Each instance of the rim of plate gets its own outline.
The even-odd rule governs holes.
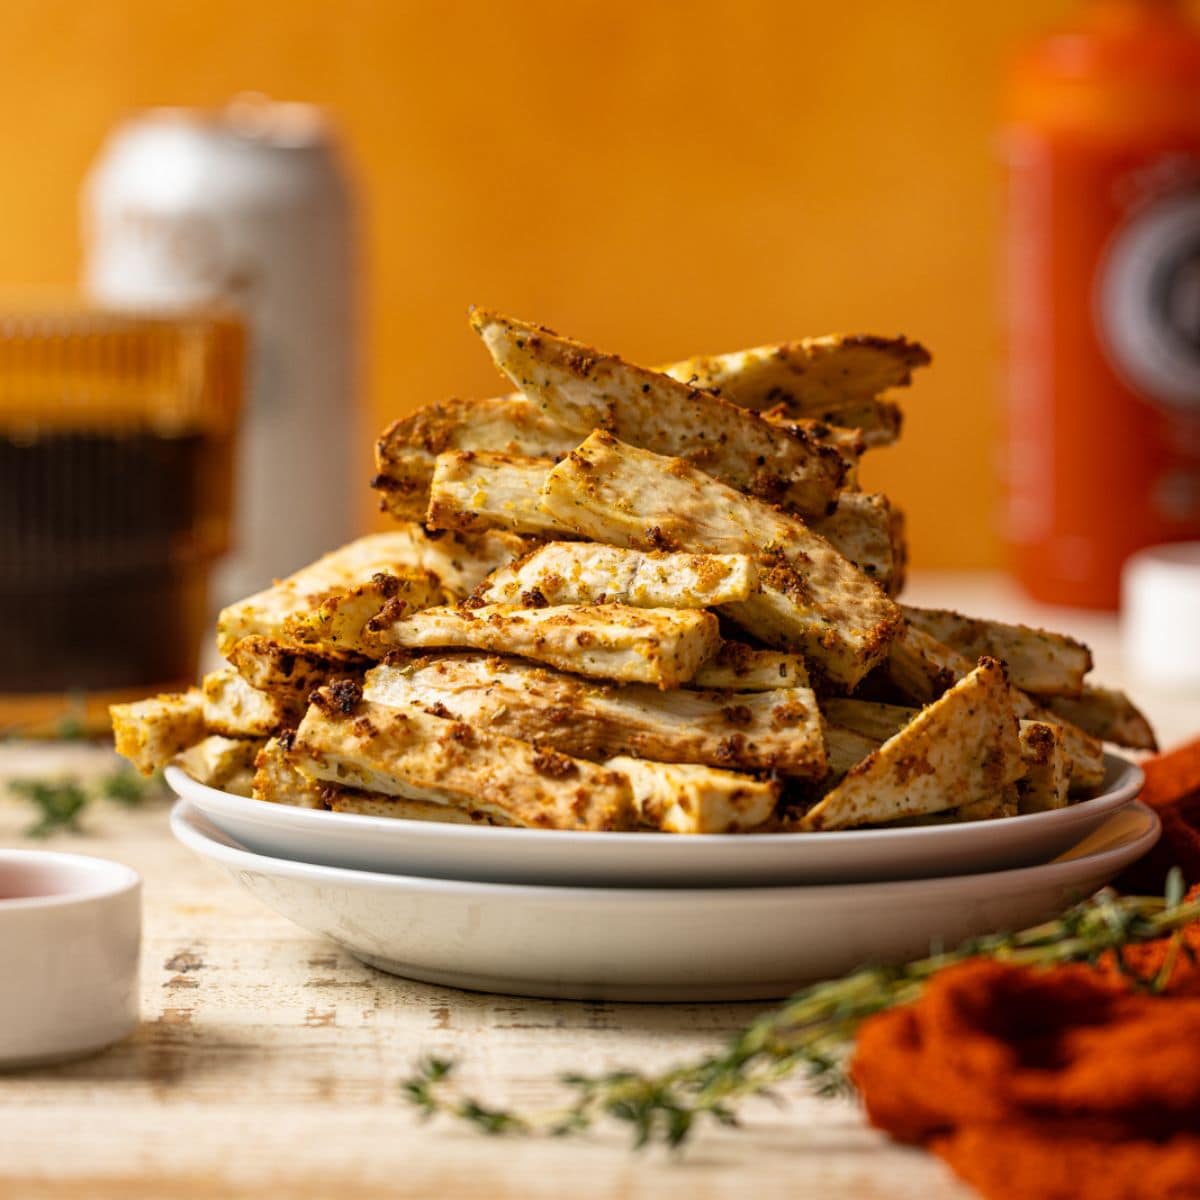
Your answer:
[[[543,839],[560,846],[566,841],[629,846],[630,842],[652,843],[670,853],[668,846],[758,845],[793,846],[798,843],[813,844],[818,837],[823,845],[852,845],[869,837],[884,838],[891,842],[949,842],[976,837],[986,822],[892,828],[867,828],[835,831],[758,834],[707,834],[669,837],[655,831],[604,831],[548,830],[501,826],[448,824],[294,807],[224,792],[201,783],[176,766],[167,766],[163,778],[179,798],[188,799],[190,793],[228,813],[252,819],[274,817],[290,824],[328,831],[335,826],[364,833],[373,832],[412,838],[452,838],[460,841],[518,839],[524,841]],[[1004,818],[1005,830],[1032,829],[1050,824],[1066,824],[1121,807],[1138,796],[1145,783],[1144,771],[1130,759],[1106,752],[1104,758],[1108,787],[1098,795],[1058,809]]]
[[[644,903],[652,895],[657,903],[693,904],[700,900],[778,897],[783,893],[801,893],[833,900],[868,890],[875,897],[895,896],[898,900],[917,890],[933,888],[948,892],[976,891],[999,877],[1015,885],[1025,881],[1048,883],[1059,877],[1090,876],[1096,868],[1116,860],[1132,861],[1151,848],[1161,832],[1161,822],[1156,812],[1140,802],[1129,806],[1145,824],[1140,832],[1132,829],[1116,845],[1078,857],[1031,866],[959,876],[934,876],[920,879],[858,883],[696,888],[608,887],[499,883],[392,874],[300,862],[251,852],[214,826],[215,837],[196,821],[212,824],[191,802],[181,797],[172,808],[170,822],[173,835],[189,849],[233,869],[259,871],[306,881],[409,892],[437,892],[496,897],[533,897],[551,900],[595,896],[608,900]]]

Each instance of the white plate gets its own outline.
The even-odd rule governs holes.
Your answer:
[[[541,887],[493,884],[372,873],[300,863],[253,854],[222,833],[185,800],[172,810],[171,828],[184,845],[219,864],[265,904],[307,930],[332,938],[361,960],[393,974],[454,987],[540,997],[637,1001],[767,1000],[788,994],[806,981],[840,974],[865,961],[904,961],[924,954],[932,943],[955,944],[966,937],[1038,923],[1102,885],[1152,846],[1161,829],[1156,815],[1139,804],[1115,814],[1071,856],[1047,865],[1003,872],[912,881],[831,886],[693,890]]]
[[[434,823],[297,808],[240,797],[200,785],[178,768],[167,768],[166,780],[178,796],[191,802],[217,826],[255,852],[312,863],[382,872],[490,882],[612,886],[694,887],[832,883],[905,879],[986,871],[1042,863],[1069,848],[1138,794],[1145,778],[1137,765],[1109,754],[1102,795],[1063,809],[1002,820],[939,826],[801,834],[680,836],[651,833],[572,832]]]

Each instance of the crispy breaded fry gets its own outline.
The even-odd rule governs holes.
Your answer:
[[[518,825],[543,828],[600,830],[628,828],[635,819],[629,785],[624,776],[601,766],[412,708],[403,710],[360,701],[354,688],[332,688],[319,691],[296,733],[292,758],[301,769],[315,778],[375,792],[449,804],[487,814]]]
[[[583,542],[552,542],[501,568],[482,583],[472,599],[486,603],[518,604],[529,607],[542,605],[612,603],[651,608],[703,608],[745,600],[757,589],[758,569],[750,556],[654,552]]]
[[[251,796],[255,759],[265,742],[261,739],[245,738],[235,739],[212,734],[184,750],[176,759],[177,764],[193,778],[204,785],[242,796]]]
[[[736,691],[767,691],[783,688],[809,688],[809,679],[804,660],[800,655],[783,652],[757,649],[739,642],[724,641],[715,656],[701,667],[688,686],[701,689]]]
[[[470,320],[500,368],[546,417],[583,439],[594,428],[604,428],[631,444],[662,454],[685,458],[731,486],[802,513],[824,514],[842,486],[846,469],[840,454],[788,429],[771,425],[758,415],[663,374],[641,368],[540,327],[477,309]]]
[[[205,736],[203,695],[193,687],[184,693],[159,695],[142,701],[110,706],[116,751],[147,776],[165,766],[179,753]]]
[[[234,668],[225,668],[205,676],[202,682],[204,727],[207,731],[229,737],[269,737],[285,725],[293,722],[304,708],[278,695],[253,689]]]
[[[1012,683],[1023,690],[1042,696],[1078,696],[1082,688],[1084,676],[1092,669],[1092,657],[1088,647],[1068,636],[1020,625],[968,617],[950,610],[902,606],[909,623],[972,661],[987,654],[1005,663]]]
[[[520,656],[580,675],[626,682],[652,683],[664,688],[677,687],[691,679],[702,664],[715,654],[720,644],[717,618],[706,610],[633,607],[615,604],[579,606],[561,605],[530,609],[506,605],[429,609],[394,623],[374,622],[368,636],[381,648],[468,648]]]
[[[1157,751],[1158,744],[1152,727],[1147,719],[1123,691],[1085,684],[1079,697],[1047,697],[1044,702],[1055,718],[1065,720],[1073,723],[1095,738],[1133,749]]]
[[[678,549],[715,553],[744,553],[763,557],[768,566],[760,569],[760,591],[747,600],[722,609],[732,619],[769,644],[803,652],[811,669],[817,665],[830,679],[852,686],[883,657],[902,623],[898,608],[879,588],[798,519],[721,484],[680,459],[669,459],[624,444],[598,430],[547,475],[542,506],[586,537],[646,549]]]
[[[663,371],[700,388],[714,389],[737,405],[761,411],[782,405],[794,417],[810,417],[870,431],[872,427],[860,420],[843,420],[837,415],[847,409],[860,409],[887,389],[910,385],[912,369],[928,365],[932,357],[923,346],[903,338],[885,338],[868,335],[834,335],[763,346],[715,356],[698,356],[666,367]]]
[[[324,655],[314,648],[276,640],[258,635],[252,635],[237,642],[227,656],[228,661],[247,683],[255,690],[275,694],[288,708],[303,707],[311,691],[337,677],[355,674],[359,669],[356,664]]]
[[[291,620],[313,610],[327,597],[367,583],[378,573],[402,574],[413,569],[432,571],[451,600],[465,597],[488,573],[525,550],[525,543],[516,536],[496,531],[471,535],[447,533],[432,537],[419,524],[409,524],[392,531],[360,538],[334,551],[273,586],[223,610],[218,619],[218,650],[225,656],[241,638],[254,634],[282,638]]]
[[[539,494],[547,472],[553,465],[553,459],[480,451],[449,451],[438,455],[430,484],[428,509],[425,518],[428,528],[468,530],[506,529],[519,534],[560,537],[570,533],[540,508]]]
[[[810,519],[807,523],[810,528],[822,536],[844,557],[891,595],[897,595],[903,585],[907,555],[903,516],[884,495],[843,492],[833,513],[826,517]]]
[[[803,826],[811,830],[840,829],[959,807],[991,796],[1015,781],[1023,772],[1017,721],[1012,711],[1011,692],[1001,663],[985,657],[976,668],[859,764],[804,817]]]
[[[666,764],[630,757],[615,757],[605,764],[629,779],[635,807],[643,823],[664,832],[680,834],[704,834],[745,832],[763,824],[772,816],[781,789],[778,784],[723,770],[691,764]]]
[[[1026,773],[1017,782],[1019,797],[1018,810],[1022,813],[1045,811],[1066,806],[1069,802],[1068,794],[1070,782],[1071,768],[1062,727],[1053,723],[1022,720],[1020,724],[1021,753]]]
[[[375,667],[365,676],[364,695],[369,702],[405,708],[416,705],[481,728],[555,748],[572,756],[600,760],[617,755],[631,755],[666,762],[685,762],[766,771],[813,779],[824,774],[825,762],[816,698],[806,687],[740,694],[670,690],[634,685],[604,686],[517,660],[470,655],[415,658],[405,665]]]

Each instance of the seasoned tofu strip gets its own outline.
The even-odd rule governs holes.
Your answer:
[[[1002,665],[994,659],[982,659],[978,667],[852,769],[803,819],[804,827],[811,830],[843,829],[947,810],[990,797],[1016,781],[1024,771],[1016,718],[1012,712],[1011,691]]]
[[[218,619],[218,650],[225,656],[241,638],[255,634],[283,638],[290,622],[318,607],[324,599],[368,582],[378,573],[399,574],[414,568],[432,571],[450,599],[459,599],[469,594],[484,576],[524,551],[525,543],[514,535],[498,532],[470,535],[443,534],[432,538],[419,524],[411,523],[392,531],[360,538],[336,550],[267,589],[224,609]]]
[[[256,756],[265,744],[262,739],[237,739],[214,735],[202,739],[181,753],[175,761],[183,770],[198,782],[217,789],[247,797],[251,795]]]
[[[311,691],[331,680],[356,673],[356,665],[345,660],[332,658],[313,648],[276,640],[259,635],[252,635],[237,642],[227,656],[229,662],[250,687],[258,691],[274,694],[289,708],[303,708]]]
[[[193,688],[181,694],[163,694],[141,701],[110,706],[116,750],[143,774],[148,775],[166,766],[177,754],[205,738],[204,695],[197,689]]]
[[[525,535],[556,538],[575,536],[569,525],[547,512],[540,504],[540,491],[554,460],[484,452],[449,452],[439,455],[432,483],[426,522],[430,528],[466,530],[505,529]],[[906,555],[903,516],[883,495],[843,492],[831,514],[806,520],[806,524],[891,595],[899,591],[903,583]]]
[[[362,701],[356,688],[341,685],[318,691],[295,736],[292,758],[307,775],[342,786],[452,805],[526,827],[585,830],[623,829],[636,822],[630,787],[624,775],[596,764],[413,708],[402,710]]]
[[[822,712],[827,721],[881,742],[891,738],[915,717],[920,710],[912,707],[834,697],[829,697],[822,701]]]
[[[800,655],[783,652],[757,649],[740,642],[724,641],[714,658],[701,667],[690,683],[690,687],[704,689],[753,692],[758,691],[769,691],[781,688],[809,688],[809,679],[804,660]]]
[[[428,405],[411,415],[391,423],[376,444],[376,474],[370,485],[381,493],[381,507],[400,520],[421,521],[425,518],[439,454],[456,451],[491,452],[514,456],[556,458],[578,442],[580,436],[547,420],[529,400],[519,395],[476,400],[453,399]]]
[[[993,794],[951,810],[946,814],[955,821],[962,822],[1002,819],[1018,815],[1020,811],[1020,794],[1018,784],[1011,784]]]
[[[335,785],[315,779],[301,771],[290,757],[291,736],[285,738],[273,737],[267,740],[255,759],[255,772],[252,779],[251,796],[261,801],[311,809],[326,809],[331,797],[342,790]]]
[[[763,346],[715,356],[698,356],[663,368],[666,373],[700,388],[713,389],[735,404],[759,411],[783,406],[791,417],[806,417],[861,429],[870,437],[876,427],[862,417],[866,406],[888,388],[909,386],[913,369],[928,365],[932,359],[925,347],[903,338],[885,338],[867,335],[834,335]],[[856,411],[856,419],[845,419],[841,416],[847,409]]]
[[[643,551],[594,543],[551,542],[489,576],[476,592],[474,599],[488,604],[499,603],[534,607],[543,605],[613,603],[650,608],[704,608],[746,600],[757,588],[758,570],[750,556],[735,554],[696,554]]]
[[[619,772],[629,780],[635,806],[642,823],[667,833],[688,834],[736,833],[751,830],[765,823],[773,814],[780,790],[779,784],[705,766],[690,764],[665,764],[632,757],[615,757],[605,763],[609,768]]]
[[[1157,741],[1152,727],[1147,719],[1123,691],[1086,684],[1078,697],[1047,697],[1044,704],[1055,718],[1071,722],[1095,738],[1133,749],[1158,751]]]
[[[628,443],[660,454],[685,458],[726,484],[804,514],[825,514],[842,486],[846,469],[841,454],[787,428],[772,425],[754,413],[667,375],[645,369],[537,326],[476,309],[470,321],[499,367],[546,418],[583,438],[594,428],[604,428]]]
[[[904,583],[907,555],[903,514],[882,494],[843,492],[833,513],[826,517],[810,519],[807,523],[811,529],[821,535],[834,549],[892,596],[899,593]]]
[[[903,427],[903,413],[897,404],[887,400],[868,398],[843,405],[812,409],[808,416],[797,418],[786,404],[781,404],[762,412],[764,419],[775,425],[804,433],[819,443],[836,449],[847,462],[847,474],[843,484],[847,489],[857,487],[859,461],[866,450],[891,445],[898,441]]]
[[[474,655],[417,658],[401,666],[380,666],[366,673],[364,696],[371,703],[403,708],[418,706],[472,725],[556,749],[573,756],[600,760],[621,754],[665,762],[687,762],[817,779],[825,773],[825,757],[816,699],[808,688],[782,688],[771,691],[734,694],[660,689],[639,685],[604,686],[518,660]]]
[[[825,783],[831,786],[844,778],[849,771],[876,751],[882,743],[882,739],[873,738],[854,730],[825,721],[823,726],[828,772]]]
[[[1021,753],[1026,773],[1017,782],[1019,797],[1018,810],[1023,814],[1060,808],[1068,805],[1071,768],[1062,727],[1046,722],[1022,720],[1020,724]]]
[[[818,444],[835,450],[842,458],[845,465],[844,489],[851,491],[857,490],[860,461],[867,448],[867,442],[860,428],[848,428],[841,425],[820,420],[791,417],[784,406],[778,406],[760,414],[770,423],[790,430],[794,433],[804,436]]]
[[[331,789],[333,794],[328,799],[329,811],[444,824],[477,825],[508,825],[498,814],[488,815],[444,803],[345,789]]]
[[[690,359],[661,368],[662,373],[693,387],[716,390],[726,401],[758,411],[802,440],[837,451],[846,464],[845,485],[851,482],[864,447],[891,444],[899,435],[902,415],[895,404],[875,398],[880,390],[909,383],[911,368],[929,361],[923,349],[901,339],[838,337],[805,340],[725,355]],[[377,444],[377,473],[371,484],[381,493],[382,506],[399,520],[420,521],[425,517],[438,454],[443,452],[476,451],[554,459],[570,450],[589,429],[565,428],[520,394],[476,400],[453,399],[428,405],[411,416],[392,422]]]
[[[277,732],[281,726],[293,723],[303,709],[303,703],[286,702],[280,695],[256,690],[233,668],[225,668],[205,676],[202,682],[203,702],[203,722],[207,731],[229,737],[267,737]]]
[[[424,514],[428,528],[467,530],[502,529],[525,535],[560,537],[569,532],[540,508],[539,497],[546,473],[553,465],[553,460],[486,451],[449,451],[438,454],[430,484],[428,511]]]
[[[964,678],[972,668],[971,661],[906,621],[903,631],[893,644],[885,668],[892,683],[903,695],[916,703],[925,704],[937,698],[958,679]],[[1019,719],[1051,722],[1061,726],[1071,764],[1072,790],[1081,792],[1094,789],[1102,783],[1105,771],[1102,744],[1069,720],[1041,706],[1025,693],[1013,688],[1013,707]]]
[[[582,606],[560,605],[530,610],[507,605],[429,609],[391,624],[379,623],[368,636],[384,649],[446,647],[476,649],[528,658],[579,675],[628,682],[653,683],[662,688],[676,688],[692,679],[701,665],[715,655],[720,643],[717,618],[705,610],[638,608],[616,604]]]
[[[287,635],[294,640],[338,657],[359,654],[367,644],[365,633],[369,623],[384,613],[390,622],[445,602],[446,597],[436,576],[423,568],[411,568],[392,573],[380,572],[364,583],[329,596],[313,609],[289,619],[285,627]]]
[[[1010,680],[1017,687],[1040,696],[1078,696],[1082,690],[1084,676],[1092,669],[1092,656],[1087,646],[1067,636],[1021,625],[967,617],[950,610],[903,606],[903,612],[910,624],[972,661],[986,655],[1000,659],[1007,667]]]
[[[722,609],[730,618],[772,646],[799,651],[833,681],[852,686],[886,655],[889,644],[903,623],[898,608],[883,592],[800,520],[729,488],[679,459],[669,459],[624,444],[598,430],[548,474],[542,500],[545,509],[586,537],[636,548],[748,554],[763,558],[758,594]]]

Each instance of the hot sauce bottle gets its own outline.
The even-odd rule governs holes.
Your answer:
[[[1024,47],[1011,65],[1001,146],[1006,174],[1005,290],[1006,325],[1007,531],[1015,574],[1028,593],[1042,602],[1099,608],[1117,607],[1121,563],[1146,545],[1200,538],[1200,28],[1174,0],[1091,0],[1076,23]]]

